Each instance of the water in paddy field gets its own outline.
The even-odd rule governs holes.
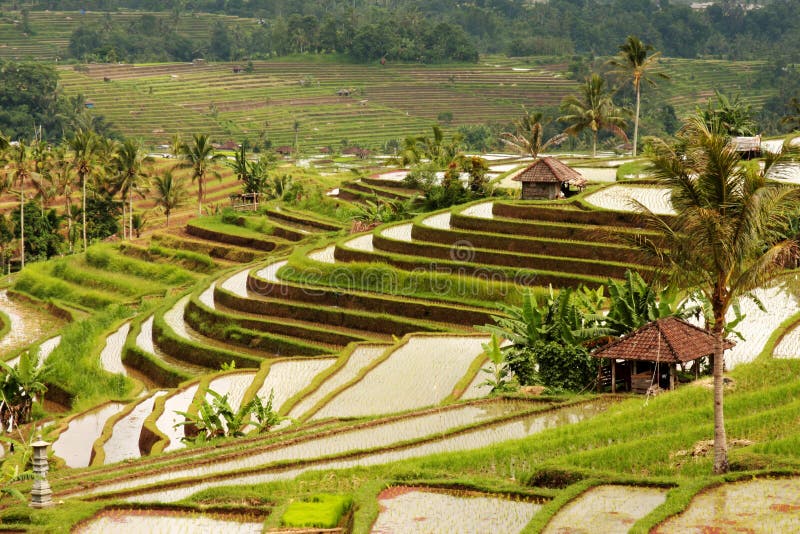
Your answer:
[[[718,534],[749,532],[800,533],[800,477],[777,479],[758,479],[720,485],[702,492],[694,498],[684,512],[666,521],[654,530],[659,534],[675,534],[689,532],[711,532]]]
[[[161,533],[189,532],[200,533],[253,534],[262,532],[263,526],[261,521],[255,522],[251,519],[239,521],[231,517],[173,511],[135,510],[108,510],[100,513],[95,517],[79,526],[74,532],[82,534],[103,534],[111,532],[138,532]]]
[[[513,533],[521,531],[541,507],[538,503],[511,500],[485,495],[462,492],[451,492],[433,491],[420,488],[394,487],[386,490],[379,495],[380,513],[371,530],[372,534],[385,534],[403,532],[442,532],[477,533],[492,532]]]
[[[592,488],[562,508],[547,525],[543,532],[547,534],[554,534],[566,532],[574,533],[615,532],[626,532],[631,525],[665,502],[667,489],[616,485],[605,485]]]
[[[10,320],[10,328],[5,336],[0,341],[0,357],[31,344],[49,333],[55,333],[64,323],[36,306],[27,302],[10,298],[4,289],[0,294],[0,309]]]

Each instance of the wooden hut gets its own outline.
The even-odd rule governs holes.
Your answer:
[[[612,392],[616,392],[618,382],[624,382],[626,390],[643,393],[656,389],[673,389],[677,386],[676,365],[692,362],[696,377],[699,369],[696,360],[714,354],[714,336],[709,332],[674,316],[651,322],[631,333],[593,352],[594,357],[612,360],[610,370],[606,374],[602,371],[609,368],[600,366],[598,374],[598,388],[604,383],[610,383]],[[725,339],[724,349],[730,349],[735,343]]]
[[[551,157],[545,157],[537,160],[512,179],[522,182],[522,193],[521,198],[525,200],[546,199],[552,200],[566,196],[572,186],[582,191],[588,181],[582,175],[559,160]]]

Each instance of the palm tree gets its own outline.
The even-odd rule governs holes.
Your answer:
[[[55,196],[62,196],[64,200],[64,213],[67,218],[68,226],[68,237],[72,235],[73,219],[73,214],[71,197],[72,193],[72,188],[74,184],[73,180],[71,163],[67,158],[68,146],[63,143],[50,149],[50,157],[47,162],[44,172],[53,187],[55,192]],[[72,252],[72,242],[69,238],[70,244],[70,252]]]
[[[130,139],[117,146],[112,162],[117,179],[117,184],[124,199],[126,192],[128,197],[129,233],[129,238],[133,238],[133,216],[132,199],[134,190],[140,194],[144,191],[147,177],[144,167],[146,162],[151,162],[152,158],[144,154],[139,143]],[[125,236],[125,204],[123,200],[123,239]]]
[[[554,136],[546,140],[544,138],[544,115],[540,112],[530,112],[523,106],[523,117],[514,121],[514,124],[516,132],[505,132],[501,134],[501,141],[507,146],[519,154],[527,156],[536,159],[539,153],[546,151],[551,146],[556,146],[565,140],[567,135],[563,133]]]
[[[767,154],[764,169],[741,165],[741,156],[725,135],[709,127],[701,116],[695,116],[688,121],[679,134],[682,150],[678,151],[658,139],[654,143],[651,159],[654,177],[671,189],[673,206],[678,216],[667,220],[641,208],[650,226],[660,232],[663,241],[660,253],[652,243],[641,242],[642,248],[659,257],[669,267],[672,280],[678,287],[698,290],[710,304],[713,316],[707,321],[715,338],[713,369],[714,387],[714,473],[725,473],[728,469],[727,448],[723,408],[724,336],[726,329],[726,314],[739,298],[774,278],[792,258],[796,257],[797,241],[780,237],[775,228],[786,224],[800,197],[800,190],[768,181],[766,177],[772,167],[784,158],[788,149],[783,149],[780,154]]]
[[[10,146],[7,150],[10,167],[9,172],[10,173],[9,180],[10,184],[18,184],[19,188],[20,210],[20,246],[21,268],[25,267],[25,214],[24,210],[25,200],[24,190],[26,181],[32,177],[32,172],[30,168],[31,161],[29,158],[29,152],[23,141],[19,142]]]
[[[188,195],[183,181],[178,178],[173,176],[172,171],[168,170],[163,175],[154,177],[153,182],[155,195],[154,200],[156,205],[162,208],[166,217],[166,226],[169,227],[169,219],[171,211],[180,206],[184,203]]]
[[[642,81],[655,87],[655,83],[649,76],[650,72],[656,65],[660,56],[660,52],[656,52],[648,55],[655,48],[649,44],[645,45],[638,37],[630,35],[623,44],[619,46],[619,53],[617,57],[610,60],[609,64],[615,67],[614,73],[627,75],[632,81],[636,96],[636,101],[634,125],[633,156],[637,155],[638,132],[640,112],[640,98]],[[651,72],[655,76],[667,79],[668,76],[660,72]]]
[[[82,228],[83,250],[87,250],[86,215],[86,178],[95,171],[97,148],[96,135],[90,130],[78,129],[68,141],[68,146],[73,152],[72,166],[76,172],[80,181],[82,190]]]
[[[565,114],[557,119],[572,124],[564,132],[573,135],[578,135],[588,128],[592,133],[592,155],[596,157],[596,150],[598,131],[607,130],[622,138],[627,139],[623,129],[626,123],[619,110],[613,103],[611,96],[605,89],[605,81],[599,74],[593,74],[586,78],[585,82],[581,89],[581,98],[573,96],[565,98],[561,105],[561,109]]]
[[[185,143],[180,146],[179,156],[182,161],[177,166],[181,168],[188,168],[192,169],[192,180],[197,181],[198,187],[197,197],[198,205],[198,216],[202,216],[202,203],[205,197],[205,183],[206,175],[210,173],[220,180],[221,176],[217,171],[209,169],[211,163],[224,158],[223,154],[215,154],[214,149],[210,142],[208,134],[194,134],[192,144]]]

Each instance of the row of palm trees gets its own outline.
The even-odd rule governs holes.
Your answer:
[[[51,145],[41,140],[11,142],[0,134],[0,192],[7,190],[19,196],[20,210],[19,240],[21,267],[25,265],[25,204],[29,196],[41,201],[42,210],[54,199],[61,197],[64,203],[62,209],[68,225],[67,236],[72,236],[76,218],[80,215],[82,250],[88,247],[86,199],[88,195],[102,195],[110,199],[120,197],[123,213],[122,230],[123,238],[133,238],[136,219],[133,207],[133,199],[136,194],[144,198],[146,193],[165,214],[168,226],[170,213],[185,203],[188,195],[184,181],[172,173],[174,169],[189,169],[192,181],[197,183],[198,214],[202,214],[202,206],[206,191],[205,182],[209,176],[220,176],[210,165],[224,156],[216,154],[207,135],[194,135],[191,142],[184,143],[177,139],[174,147],[179,160],[175,167],[152,177],[148,163],[153,161],[144,151],[140,143],[130,139],[120,142],[103,137],[90,130],[79,129],[60,144]],[[81,208],[73,207],[73,194],[80,189]],[[32,195],[26,194],[26,188],[32,188]],[[70,253],[73,247],[70,239]]]
[[[570,124],[563,133],[544,140],[544,118],[542,114],[525,111],[523,118],[514,123],[516,131],[502,134],[502,141],[510,148],[519,153],[536,158],[539,153],[564,141],[568,135],[578,136],[585,131],[590,131],[592,138],[592,156],[596,156],[598,136],[600,131],[608,131],[622,138],[627,139],[624,129],[627,124],[624,111],[613,103],[613,93],[607,89],[605,79],[597,73],[591,73],[580,87],[578,95],[565,98],[561,105],[562,115],[557,120]],[[669,78],[663,73],[655,70],[660,54],[653,51],[653,46],[644,44],[637,36],[628,36],[625,42],[619,48],[619,54],[607,62],[612,68],[610,74],[631,79],[635,94],[633,156],[637,156],[641,92],[642,84],[655,85],[655,78]]]

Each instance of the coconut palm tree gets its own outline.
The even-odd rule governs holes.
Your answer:
[[[64,213],[67,218],[68,226],[68,236],[72,236],[72,231],[74,220],[72,206],[72,191],[74,184],[72,172],[72,167],[68,157],[68,146],[63,143],[51,148],[49,157],[44,168],[44,174],[52,185],[54,191],[54,195],[63,197],[64,201]],[[72,252],[72,241],[68,239],[70,243],[70,252]]]
[[[599,74],[590,74],[581,88],[580,98],[573,96],[565,98],[561,105],[561,110],[565,114],[557,119],[571,124],[564,132],[571,135],[578,135],[585,130],[590,130],[592,135],[592,155],[596,157],[596,150],[598,131],[607,130],[622,138],[627,139],[623,129],[627,124],[620,111],[613,103],[611,96],[605,89],[605,81]]]
[[[215,154],[213,146],[211,144],[209,136],[205,134],[194,134],[192,144],[184,143],[180,146],[179,157],[181,160],[178,165],[179,168],[190,168],[192,171],[192,180],[197,181],[198,189],[197,195],[198,209],[198,216],[202,216],[202,203],[205,197],[205,184],[206,176],[210,174],[221,180],[220,174],[217,171],[210,169],[212,163],[226,157],[221,154]]]
[[[20,141],[10,146],[6,149],[9,168],[7,172],[9,183],[12,185],[17,183],[19,188],[20,210],[20,248],[21,268],[25,267],[25,213],[24,209],[25,205],[25,184],[33,175],[31,168],[32,161],[29,157],[29,151],[24,142]]]
[[[143,153],[140,143],[129,139],[116,147],[112,161],[117,184],[123,197],[123,239],[125,235],[125,207],[124,198],[127,193],[129,219],[128,223],[129,233],[129,238],[133,238],[133,215],[132,200],[134,191],[141,195],[145,190],[146,182],[148,177],[145,168],[145,164],[153,159]]]
[[[82,228],[83,250],[87,250],[86,215],[86,182],[88,177],[94,172],[97,165],[97,142],[96,135],[90,130],[78,129],[71,138],[69,138],[67,143],[73,154],[72,167],[75,171],[81,184],[82,196]]]
[[[567,135],[562,133],[545,140],[544,135],[544,127],[546,123],[543,113],[529,111],[523,106],[523,117],[514,121],[515,132],[505,132],[501,134],[501,141],[507,146],[517,153],[526,156],[536,159],[539,153],[543,152],[552,146],[556,146],[561,143],[566,139]]]
[[[186,201],[188,194],[184,183],[181,179],[174,177],[172,171],[168,170],[161,176],[155,176],[153,180],[153,187],[155,195],[153,199],[157,207],[161,207],[165,214],[166,218],[166,226],[169,227],[169,221],[170,213],[176,208],[180,207]]]
[[[645,45],[638,37],[630,35],[623,44],[619,46],[618,57],[610,59],[608,63],[616,69],[611,72],[627,76],[632,82],[635,92],[636,98],[634,123],[633,156],[637,155],[638,132],[640,112],[640,98],[642,81],[654,87],[656,82],[649,75],[668,79],[668,75],[653,70],[656,66],[660,56],[660,52],[648,53],[653,51],[654,47],[649,44]]]
[[[706,319],[715,338],[713,369],[714,383],[714,473],[722,473],[728,470],[727,449],[723,407],[723,374],[724,370],[723,339],[726,329],[726,314],[739,299],[777,276],[797,255],[798,241],[781,237],[775,230],[786,225],[800,198],[800,189],[768,181],[766,177],[772,167],[786,156],[786,148],[778,154],[767,154],[764,169],[741,164],[741,156],[725,135],[709,127],[701,115],[689,119],[679,134],[680,151],[659,140],[654,141],[651,159],[653,176],[672,191],[672,204],[678,215],[668,220],[640,207],[650,227],[661,232],[660,252],[652,243],[640,242],[643,249],[659,257],[669,268],[672,280],[678,287],[698,290],[711,305],[712,316]]]

